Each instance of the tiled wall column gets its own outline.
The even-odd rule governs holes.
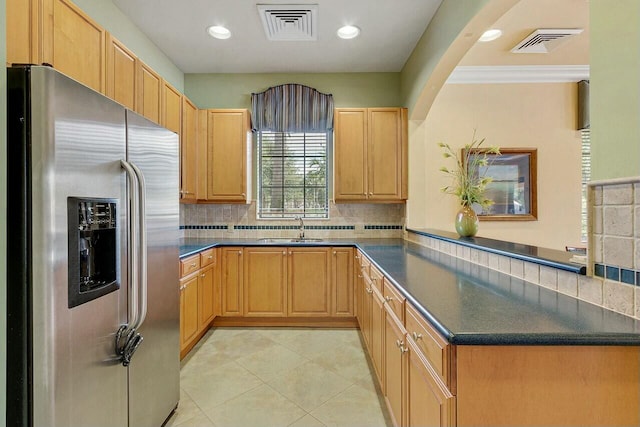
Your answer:
[[[640,318],[640,242],[640,178],[632,178],[607,181],[593,182],[589,186],[590,229],[589,260],[594,276],[604,282],[604,306],[623,313]]]

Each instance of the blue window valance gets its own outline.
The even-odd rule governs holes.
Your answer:
[[[333,113],[334,105],[332,95],[319,92],[313,88],[298,84],[285,84],[272,87],[260,93],[252,93],[251,97],[252,105],[252,131],[293,132],[327,132],[333,129]]]

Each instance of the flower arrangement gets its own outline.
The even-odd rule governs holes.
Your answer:
[[[460,156],[447,144],[441,142],[437,144],[444,149],[443,158],[454,158],[456,162],[456,168],[450,169],[444,166],[439,169],[451,177],[452,181],[451,185],[441,188],[441,191],[458,197],[463,207],[470,207],[475,203],[481,205],[483,209],[489,207],[494,201],[485,197],[484,192],[488,184],[492,182],[492,178],[486,175],[489,164],[489,155],[500,155],[499,147],[495,146],[484,148],[482,146],[486,139],[477,140],[475,130],[474,132],[471,143],[465,145]]]

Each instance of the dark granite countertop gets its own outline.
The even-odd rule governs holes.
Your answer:
[[[361,249],[410,302],[453,344],[462,345],[640,345],[640,321],[499,272],[401,239],[336,239],[302,244],[325,246],[355,246]],[[180,249],[181,257],[215,246],[295,245],[281,241],[264,243],[254,239],[184,239]]]
[[[511,242],[479,237],[461,237],[456,233],[445,231],[429,229],[409,229],[408,227],[407,231],[433,238],[486,251],[513,258],[580,274],[585,275],[587,266],[571,262],[572,253],[564,251]]]

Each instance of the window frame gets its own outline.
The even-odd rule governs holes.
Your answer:
[[[268,221],[271,220],[290,220],[298,218],[313,220],[329,220],[329,212],[331,181],[333,131],[321,132],[285,132],[263,131],[255,131],[255,141],[256,165],[255,169],[256,177],[256,219]],[[263,210],[263,176],[262,172],[263,164],[262,139],[263,133],[286,135],[289,134],[297,135],[301,134],[306,135],[324,135],[324,159],[325,167],[324,180],[325,204],[323,213],[316,213],[306,212],[306,205],[302,211],[288,211],[284,210],[280,213],[265,213]],[[308,158],[316,157],[318,156],[301,157],[297,156],[298,161],[302,160],[305,165]],[[302,187],[303,197],[306,198],[306,179]],[[288,188],[294,188],[283,184],[284,192]]]

